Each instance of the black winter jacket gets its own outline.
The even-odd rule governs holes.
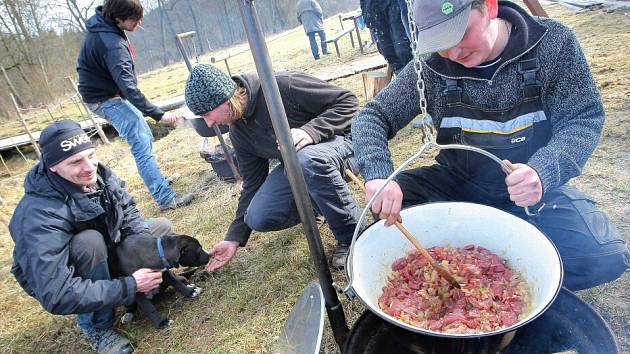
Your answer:
[[[70,243],[74,235],[86,229],[94,229],[103,217],[107,226],[106,244],[112,247],[129,234],[149,233],[146,222],[141,216],[132,198],[124,189],[124,183],[105,166],[99,165],[98,172],[110,201],[109,213],[105,211],[99,203],[95,203],[75,186],[47,168],[41,161],[28,174],[25,180],[25,194],[16,208],[9,225],[9,231],[15,243],[13,254],[13,266],[11,270],[17,280],[27,293],[37,299],[46,310],[54,314],[72,314],[92,312],[103,308],[133,303],[137,286],[133,277],[124,277],[111,280],[100,280],[96,281],[80,278],[74,275],[74,267],[69,264]]]
[[[232,78],[240,85],[246,88],[248,96],[247,108],[243,118],[230,125],[230,138],[235,148],[240,171],[243,178],[243,188],[241,192],[235,218],[228,230],[225,239],[231,241],[238,241],[241,246],[245,245],[251,233],[251,229],[244,222],[245,212],[255,194],[265,181],[269,172],[269,159],[282,159],[269,113],[261,86],[260,80],[256,74],[245,74]],[[358,110],[358,99],[352,92],[301,72],[282,72],[274,74],[276,79],[290,128],[301,128],[312,138],[314,144],[329,140],[335,136],[349,135],[351,122]]]
[[[145,115],[153,118],[158,122],[165,112],[150,102],[138,88],[133,59],[129,48],[130,44],[125,33],[116,24],[102,16],[102,7],[97,7],[96,12],[86,23],[87,30],[77,62],[77,70],[79,78],[78,89],[84,101],[88,103],[98,103],[118,95],[127,100]]]
[[[365,23],[367,27],[372,28],[376,28],[381,26],[385,23],[389,23],[389,20],[387,16],[389,8],[393,6],[399,7],[398,6],[397,2],[392,0],[360,0],[360,6]]]

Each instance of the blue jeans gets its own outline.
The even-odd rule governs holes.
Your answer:
[[[460,201],[488,205],[510,213],[531,223],[546,235],[556,246],[562,259],[564,271],[564,286],[573,291],[590,288],[616,279],[630,267],[630,252],[615,226],[603,212],[597,209],[595,202],[589,197],[572,186],[564,185],[546,193],[543,197],[544,207],[537,216],[530,217],[526,215],[524,209],[509,201],[496,199],[496,193],[489,192],[477,185],[475,181],[461,176],[443,165],[433,165],[404,171],[395,178],[403,191],[403,207],[420,204],[443,201]],[[531,212],[537,210],[536,207],[530,207]]]
[[[137,167],[139,173],[154,199],[158,205],[168,204],[175,195],[168,182],[162,174],[152,153],[152,146],[153,136],[149,127],[141,112],[126,100],[118,97],[96,104],[87,104],[88,108],[98,115],[108,120],[114,127],[121,137],[127,141],[131,148]]]
[[[410,30],[409,26],[408,17],[408,9],[407,4],[405,0],[398,0],[397,2],[401,10],[401,18],[406,35],[409,40],[411,40]]]
[[[84,279],[97,280],[111,280],[108,263],[108,251],[102,234],[94,230],[85,230],[73,236],[70,246],[70,262],[75,268],[75,275]],[[93,327],[101,329],[107,329],[113,326],[115,319],[114,308],[107,307],[94,312],[79,314],[76,320],[80,328],[86,331]]]
[[[341,243],[350,243],[361,212],[350,192],[341,172],[345,165],[344,161],[353,155],[351,142],[339,136],[332,140],[313,145],[306,146],[297,152],[298,157],[312,203],[317,212],[324,216],[337,241]],[[284,166],[280,164],[271,172],[250,203],[245,216],[245,223],[254,230],[262,232],[280,230],[296,225],[300,220]]]
[[[326,39],[325,30],[320,30],[322,31],[318,31],[308,32],[307,35],[308,36],[313,57],[316,59],[320,58],[318,50],[318,46],[316,40],[315,35],[318,34],[320,39],[322,52],[324,54],[328,53]]]

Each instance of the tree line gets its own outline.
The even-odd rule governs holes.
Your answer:
[[[0,122],[15,118],[9,93],[13,94],[21,108],[36,107],[60,101],[73,92],[65,77],[76,77],[76,60],[86,29],[86,22],[96,7],[102,4],[102,0],[0,0],[0,82],[4,90],[0,90]],[[174,34],[195,31],[196,35],[190,40],[185,41],[187,50],[202,54],[246,41],[238,8],[238,0],[142,0],[145,10],[142,27],[127,35],[139,53],[135,60],[136,70],[140,73],[157,69],[182,59],[175,42]],[[254,2],[263,31],[267,35],[280,32],[299,25],[296,16],[296,0],[260,0]],[[358,8],[358,1],[320,0],[325,16]]]

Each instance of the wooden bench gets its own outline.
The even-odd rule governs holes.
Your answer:
[[[231,73],[230,68],[228,64],[228,59],[232,56],[228,53],[218,57],[214,57],[214,56],[209,59],[211,59],[211,63],[216,63],[220,61],[223,61],[227,70],[228,75],[231,76]]]
[[[228,64],[228,60],[232,57],[242,53],[250,50],[249,46],[246,46],[236,50],[232,50],[231,52],[223,52],[216,56],[212,56],[210,59],[213,64],[218,62],[223,61],[226,67],[228,75],[232,76],[229,65]]]
[[[355,47],[353,35],[353,31],[355,30],[354,26],[346,29],[343,29],[340,31],[334,34],[333,37],[326,40],[326,43],[334,43],[335,48],[337,57],[340,57],[340,51],[338,45],[338,40],[342,38],[344,36],[348,34],[350,35],[351,44],[353,48]]]

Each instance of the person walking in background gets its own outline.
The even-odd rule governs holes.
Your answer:
[[[315,60],[320,59],[317,42],[315,37],[319,34],[322,52],[325,55],[331,54],[328,51],[326,41],[326,36],[323,25],[323,13],[320,4],[315,0],[299,0],[297,4],[297,20],[302,24],[309,39],[312,54]]]
[[[398,4],[397,0],[360,0],[360,7],[367,27],[370,28],[372,36],[376,42],[379,53],[383,56],[397,75],[412,58],[412,54],[410,46],[410,42],[405,30],[401,16],[401,9]]]
[[[87,30],[77,62],[77,70],[79,78],[78,88],[83,100],[91,111],[109,121],[130,146],[140,175],[161,210],[172,209],[189,204],[193,199],[193,194],[177,195],[170,186],[171,181],[163,176],[152,153],[153,135],[143,115],[149,116],[159,122],[174,125],[179,117],[171,113],[166,113],[148,100],[138,88],[133,59],[135,52],[124,31],[135,31],[143,16],[143,8],[139,0],[106,0],[104,5],[96,8],[96,12],[86,23]]]

